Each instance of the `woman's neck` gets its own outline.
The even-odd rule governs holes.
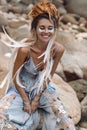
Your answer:
[[[37,48],[41,51],[45,51],[47,47],[48,44],[41,42],[37,40],[35,44],[36,47],[37,45]]]

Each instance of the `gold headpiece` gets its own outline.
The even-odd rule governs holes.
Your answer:
[[[55,5],[50,2],[46,0],[44,0],[35,5],[34,6],[30,12],[28,16],[30,16],[28,17],[34,19],[35,18],[39,15],[45,13],[46,13],[50,16],[48,17],[53,16],[55,16],[56,19],[59,19],[59,14],[58,10],[55,6]]]

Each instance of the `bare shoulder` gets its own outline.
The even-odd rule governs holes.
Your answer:
[[[27,55],[29,53],[30,49],[29,47],[23,47],[19,48],[18,52],[22,55]]]
[[[21,62],[25,61],[25,60],[29,59],[30,55],[29,54],[31,54],[29,53],[30,49],[28,47],[21,47],[21,48],[20,47],[17,54],[17,60],[19,60]],[[19,59],[20,59],[20,60]]]
[[[64,46],[56,41],[55,42],[55,50],[56,52],[60,52],[63,53],[64,51]]]

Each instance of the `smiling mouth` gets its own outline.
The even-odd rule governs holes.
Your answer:
[[[45,38],[49,38],[51,36],[47,35],[40,35]]]
[[[42,37],[49,38],[49,36],[48,36],[44,36]]]

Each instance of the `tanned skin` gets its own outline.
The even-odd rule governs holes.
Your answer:
[[[23,63],[24,65],[24,62],[30,58],[30,50],[32,53],[32,58],[35,65],[37,65],[41,62],[42,62],[41,66],[38,68],[38,72],[40,69],[40,71],[44,69],[45,64],[43,62],[44,57],[38,58],[38,56],[39,56],[45,51],[49,40],[53,34],[54,33],[44,32],[43,34],[39,32],[38,31],[37,29],[35,30],[38,37],[36,42],[35,43],[35,44],[30,47],[25,47],[19,48],[17,56],[14,64],[13,75],[14,76],[16,72]],[[62,45],[55,41],[52,47],[50,52],[52,57],[54,61],[53,67],[51,73],[52,78],[54,74],[59,63],[64,51],[64,47]],[[14,77],[14,81],[16,88],[20,94],[23,100],[23,101],[28,102],[30,102],[29,96],[28,98],[25,92],[24,88],[23,88],[17,85],[19,84],[16,83],[16,79]],[[31,114],[33,112],[38,108],[39,102],[35,102],[33,99],[30,106],[24,106],[24,111],[25,111]],[[53,26],[53,23],[50,23],[50,21],[46,19],[44,19],[38,23],[37,28],[39,25],[43,25],[47,27],[49,26]],[[34,97],[38,97],[40,96],[39,94]],[[44,37],[46,37],[45,41],[44,38]],[[49,35],[48,36],[48,37],[45,36]]]

